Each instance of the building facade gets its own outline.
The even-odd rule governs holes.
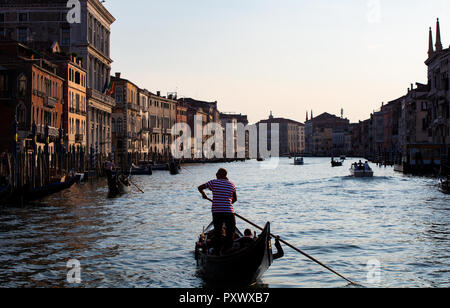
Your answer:
[[[311,119],[305,123],[305,134],[306,154],[317,156],[337,156],[345,154],[346,141],[350,137],[346,137],[349,133],[350,121],[346,119],[328,113],[324,113],[314,118],[312,113]]]
[[[0,16],[4,21],[2,30],[5,36],[36,47],[43,43],[47,45],[58,41],[64,53],[76,53],[78,58],[82,59],[83,67],[87,72],[87,123],[88,127],[87,144],[89,148],[97,153],[109,154],[111,150],[111,116],[115,103],[113,99],[105,94],[105,89],[109,82],[112,60],[110,56],[110,28],[115,19],[102,4],[99,0],[80,0],[80,23],[69,23],[67,17],[69,10],[66,0],[0,0]]]
[[[14,137],[18,143],[18,150],[44,150],[47,145],[48,152],[54,152],[57,143],[58,145],[62,137],[63,92],[64,79],[57,75],[57,66],[43,58],[33,50],[18,42],[5,40],[0,42],[0,48],[3,52],[0,56],[0,111],[3,117],[1,122],[3,150],[11,151],[12,141]],[[17,122],[17,134],[15,137],[14,122]]]
[[[271,147],[272,141],[272,136],[271,136],[273,124],[278,124],[279,128],[279,155],[282,156],[299,155],[304,153],[305,147],[305,125],[299,122],[293,120],[282,118],[276,118],[271,114],[267,120],[259,121],[256,125],[258,129],[258,144],[259,152],[261,152],[260,145],[260,136],[261,124],[267,125],[267,136],[268,138],[267,143],[268,147]]]
[[[153,154],[158,156],[169,157],[171,152],[171,146],[174,139],[172,135],[171,131],[177,120],[177,101],[175,96],[161,96],[159,90],[156,94],[150,93],[150,106],[151,142],[151,149]]]

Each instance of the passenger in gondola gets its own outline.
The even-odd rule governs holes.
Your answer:
[[[216,175],[217,179],[208,182],[198,187],[199,192],[201,193],[204,199],[209,199],[205,191],[207,189],[211,190],[213,194],[212,214],[215,233],[213,243],[215,255],[219,255],[222,247],[221,240],[222,227],[225,223],[226,233],[223,246],[223,251],[226,253],[232,249],[233,243],[233,237],[235,233],[236,223],[234,212],[233,204],[237,202],[236,186],[228,179],[228,173],[226,169],[220,168]]]
[[[242,249],[250,247],[255,243],[255,239],[254,238],[251,230],[250,229],[246,229],[244,232],[244,236],[240,238],[237,242],[239,245],[239,249]]]

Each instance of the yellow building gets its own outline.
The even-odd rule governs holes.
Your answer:
[[[150,93],[150,105],[149,107],[151,136],[150,141],[150,150],[152,154],[169,155],[173,138],[171,132],[172,127],[175,125],[177,117],[177,104],[176,97],[174,96],[163,97],[158,90],[157,94]]]
[[[52,47],[53,51],[52,62],[58,65],[58,75],[64,79],[63,95],[65,103],[63,107],[63,117],[62,119],[64,135],[64,145],[67,150],[81,149],[86,152],[87,142],[87,73],[83,66],[82,60],[74,55],[62,55],[57,42]]]

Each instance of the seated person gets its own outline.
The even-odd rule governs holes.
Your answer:
[[[255,242],[255,238],[254,240],[252,232],[250,229],[246,229],[244,232],[244,236],[240,238],[237,242],[239,245],[240,249],[243,249],[252,246]]]

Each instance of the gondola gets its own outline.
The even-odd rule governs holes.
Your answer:
[[[441,180],[440,185],[439,183],[439,188],[442,193],[446,194],[450,194],[450,180],[448,179],[446,180]]]
[[[26,193],[25,198],[26,200],[31,201],[43,198],[45,197],[72,187],[77,181],[77,177],[72,176],[74,177],[67,178],[67,177],[62,181],[53,183],[40,187],[34,189],[30,189],[29,192]]]
[[[270,223],[267,223],[263,231],[255,242],[251,247],[245,248],[224,256],[216,256],[208,254],[208,251],[197,243],[195,253],[195,255],[200,275],[207,283],[220,284],[236,283],[250,285],[258,281],[269,268],[273,262],[273,258],[270,233]],[[238,229],[235,234],[242,236]]]
[[[0,187],[0,200],[1,202],[8,199],[11,194],[12,190],[12,187],[9,183],[8,185],[4,187]]]
[[[153,171],[152,167],[149,163],[148,165],[143,165],[137,166],[133,165],[130,172],[130,175],[152,175]]]
[[[123,195],[129,192],[131,188],[131,185],[127,176],[116,174],[117,175],[112,175],[112,173],[108,173],[107,175],[109,194],[111,196]]]
[[[38,200],[70,188],[77,182],[77,177],[73,176],[71,177],[66,177],[60,181],[56,182],[46,185],[40,187],[32,188],[28,185],[22,188],[15,191],[11,191],[8,196],[5,197],[5,202],[29,202]]]
[[[180,172],[180,164],[178,162],[174,161],[169,164],[169,170],[171,175],[178,175]]]
[[[152,165],[152,170],[155,171],[165,171],[169,170],[169,164],[165,163],[167,164],[156,164]]]

